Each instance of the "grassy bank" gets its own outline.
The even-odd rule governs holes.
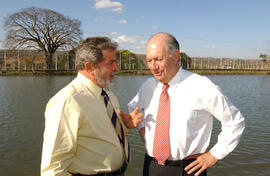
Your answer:
[[[260,75],[266,74],[270,74],[270,71],[250,70],[189,70],[192,72],[203,75],[249,75],[262,74]],[[33,71],[11,71],[3,72],[4,71],[0,72],[0,76],[40,76],[45,75],[43,76],[56,75],[73,75],[77,74],[77,71],[50,71],[52,72],[37,71],[31,72]],[[117,75],[151,75],[151,74],[150,70],[122,70],[118,72]]]
[[[253,75],[257,74],[259,75],[270,74],[270,71],[251,70],[250,70],[189,70],[189,71],[202,75]],[[151,71],[149,70],[137,70],[123,71],[123,70],[118,73],[120,75],[151,75]]]
[[[203,75],[254,75],[258,74],[259,75],[270,74],[270,71],[253,70],[189,70],[191,71],[198,74]]]
[[[29,71],[6,71],[8,72],[3,71],[1,73],[0,71],[0,76],[41,76],[58,75],[73,75],[77,74],[77,71],[52,71],[48,72],[42,71],[33,71],[35,72]],[[118,72],[117,75],[149,75],[152,73],[148,70],[122,70]]]
[[[77,74],[77,71],[52,71],[48,72],[42,71],[10,71],[4,72],[6,71],[2,72],[4,71],[0,72],[0,76],[41,76],[58,75],[73,75]]]

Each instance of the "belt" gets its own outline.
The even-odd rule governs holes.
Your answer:
[[[126,170],[128,165],[126,162],[121,168],[113,172],[105,173],[100,173],[92,175],[88,175],[77,173],[79,174],[70,174],[73,176],[115,176],[123,174]]]
[[[195,160],[195,159],[179,160],[166,160],[164,163],[160,164],[158,162],[155,158],[150,156],[146,154],[146,158],[151,162],[157,163],[157,164],[165,166],[178,166],[182,167],[186,166]]]

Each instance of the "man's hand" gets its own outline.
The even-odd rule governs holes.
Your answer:
[[[185,171],[189,174],[193,173],[194,171],[198,170],[195,175],[195,176],[199,176],[203,171],[212,166],[218,161],[218,159],[212,155],[209,151],[206,152],[201,154],[197,154],[189,156],[186,158],[184,159],[188,159],[195,158],[196,160],[191,163],[187,166],[185,167]]]
[[[141,113],[137,113],[139,112],[139,108],[137,107],[134,111],[129,114],[125,114],[124,112],[120,110],[119,112],[119,116],[120,114],[126,127],[130,129],[130,128],[134,128],[138,127],[138,126],[141,122],[141,117],[144,115]]]

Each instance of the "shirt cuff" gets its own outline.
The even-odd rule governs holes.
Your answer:
[[[210,152],[211,154],[219,160],[220,160],[226,157],[228,154],[226,151],[226,149],[224,147],[217,144],[210,150]]]

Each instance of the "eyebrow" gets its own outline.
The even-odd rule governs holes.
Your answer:
[[[149,58],[145,58],[148,60],[159,59],[163,59],[163,56],[156,56],[158,57]]]

